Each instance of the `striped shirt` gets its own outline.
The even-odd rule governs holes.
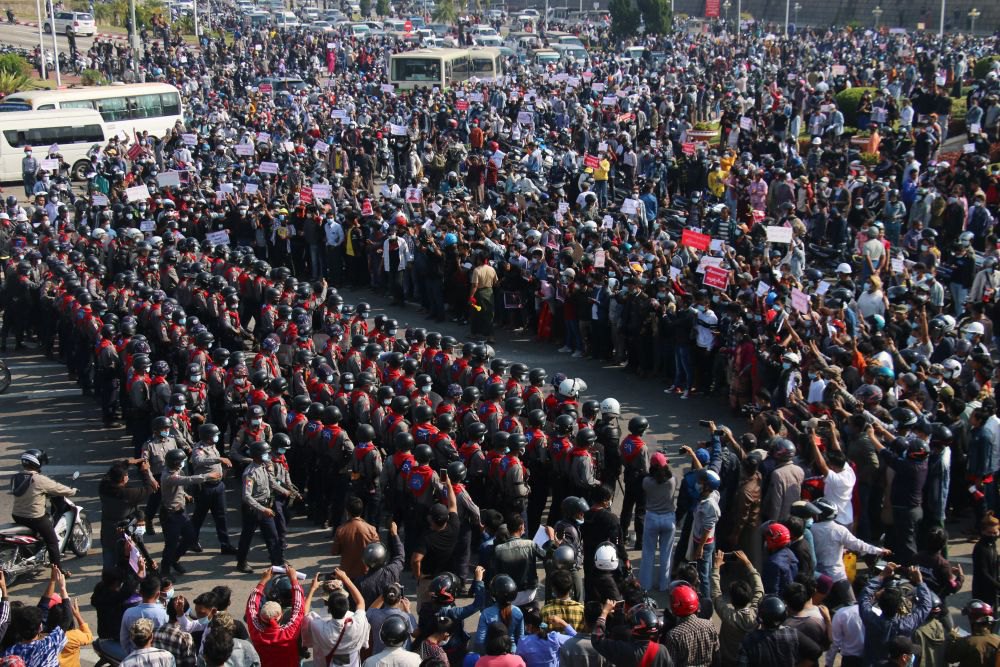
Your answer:
[[[59,667],[59,656],[66,642],[66,637],[62,628],[56,627],[53,631],[43,638],[27,643],[19,643],[10,647],[4,652],[4,656],[20,656],[24,662],[32,667]]]

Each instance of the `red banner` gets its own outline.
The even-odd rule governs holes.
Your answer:
[[[259,91],[264,94],[270,94],[272,91],[272,85],[268,83],[262,83],[259,87]]]
[[[301,203],[313,203],[313,192],[311,187],[303,187],[299,193],[299,199]]]
[[[705,5],[705,18],[718,18],[720,15],[720,4],[719,0],[706,0]]]
[[[617,117],[618,122],[629,122],[635,119],[635,115],[631,111],[627,113],[619,114]]]
[[[682,153],[689,156],[693,156],[696,151],[696,145],[692,142],[687,142],[682,144]]]
[[[413,30],[413,25],[411,21],[408,20],[404,22],[404,32],[407,33],[411,33]],[[715,5],[718,5],[717,1]]]
[[[584,159],[584,166],[588,168],[592,168],[596,169],[600,167],[600,161],[598,157],[589,154],[585,154]]]
[[[705,268],[703,284],[707,286],[725,290],[728,284],[729,272],[719,267],[709,266]]]
[[[141,156],[143,151],[143,147],[139,143],[135,143],[128,149],[127,154],[128,158],[133,161],[137,159]]]
[[[373,215],[373,209],[371,201],[369,199],[365,199],[362,204],[361,211],[362,216],[369,216]]]
[[[469,101],[462,99],[464,100],[456,100],[456,109],[460,111],[467,111],[469,107]]]
[[[711,243],[711,238],[709,235],[686,229],[682,231],[681,245],[691,247],[701,251],[707,251]]]

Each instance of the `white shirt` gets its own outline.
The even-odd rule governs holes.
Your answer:
[[[325,233],[326,240],[326,244],[331,247],[337,247],[344,243],[345,239],[345,236],[343,228],[341,224],[335,220],[325,223],[323,228]]]
[[[388,648],[370,657],[364,661],[363,667],[418,667],[422,662],[421,658],[418,654],[400,647]]]
[[[859,614],[859,607],[857,603],[838,609],[831,620],[832,632],[832,644],[826,656],[826,667],[833,667],[834,661],[838,651],[841,655],[859,657],[863,655],[864,645],[864,625]]]
[[[818,403],[823,401],[823,393],[827,384],[825,380],[821,378],[816,378],[810,382],[807,401],[809,403]]]
[[[707,309],[697,314],[697,323],[695,328],[696,334],[696,343],[698,347],[708,350],[711,350],[714,340],[714,332],[709,328],[718,325],[718,317],[711,309]]]
[[[844,526],[834,521],[821,521],[813,523],[810,529],[813,535],[814,548],[816,557],[816,570],[831,577],[834,582],[847,579],[843,558],[844,548],[866,555],[875,555],[881,552],[880,548],[866,543],[856,537]]]
[[[316,612],[311,612],[305,617],[301,634],[303,646],[313,649],[313,663],[315,667],[327,667],[327,657],[343,631],[343,637],[337,647],[337,656],[350,655],[349,667],[360,667],[360,649],[367,647],[370,630],[370,625],[365,614],[348,612],[343,619],[336,620],[329,616],[322,617]],[[350,618],[350,623],[343,627]]]
[[[856,483],[856,474],[850,466],[846,464],[840,474],[830,469],[825,479],[824,496],[836,506],[837,510],[836,522],[849,527],[853,522],[853,513],[852,496],[854,487]]]

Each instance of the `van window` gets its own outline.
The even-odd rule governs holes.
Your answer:
[[[122,120],[128,120],[129,114],[125,98],[108,98],[106,99],[98,100],[99,110],[104,120],[108,122]]]
[[[130,107],[134,107],[135,113],[132,118],[155,118],[163,115],[160,100],[160,94],[152,94],[138,96],[130,101]]]
[[[56,143],[63,145],[78,143],[99,143],[105,140],[103,129],[100,125],[94,124],[74,127],[59,127],[37,128],[22,130],[4,130],[3,133],[5,141],[13,148],[30,145],[49,145]]]

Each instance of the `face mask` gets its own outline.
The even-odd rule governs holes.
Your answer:
[[[287,449],[285,448],[278,448],[277,451],[279,455],[283,455],[286,453]]]
[[[269,462],[271,458],[269,453],[265,453],[261,456],[262,462]]]
[[[211,440],[213,444],[217,444],[218,443],[220,438],[219,437],[218,435],[211,437]]]
[[[432,387],[429,385],[425,385],[420,388],[421,392],[425,394],[429,394],[431,390]]]
[[[234,382],[237,386],[241,386],[246,383],[245,382],[245,378],[236,378],[235,377]]]
[[[921,252],[927,252],[929,248],[930,247],[926,244],[921,244],[920,247]]]
[[[965,333],[965,339],[970,342],[973,342],[975,338],[976,334],[971,333],[967,333],[966,335]]]
[[[352,391],[354,385],[352,384],[345,384],[344,386],[344,390],[347,391]]]
[[[792,364],[787,362],[784,362],[782,365],[783,369],[786,370],[790,369],[792,366]]]
[[[697,304],[696,309],[698,312],[704,312],[705,310],[705,306],[703,305],[698,305]]]
[[[855,210],[863,210],[863,205],[861,204],[856,204],[854,207]]]
[[[169,437],[170,433],[168,429],[167,431],[160,431],[160,437],[165,438]]]
[[[866,291],[870,291],[871,287],[871,284],[869,283],[865,283],[863,287],[864,290]]]
[[[385,406],[389,406],[391,402],[391,399],[386,399],[382,401],[382,404]]]
[[[808,374],[808,378],[811,380],[815,380],[817,376],[816,375],[816,374],[811,372],[809,373]]]
[[[133,532],[134,536],[138,537],[142,537],[146,531],[146,527],[143,525],[135,527]]]
[[[657,298],[661,300],[666,298],[667,294],[666,292],[658,292],[657,294]]]
[[[256,428],[260,426],[262,422],[262,420],[258,419],[252,419],[251,422],[252,426]]]
[[[171,600],[174,597],[175,593],[174,589],[170,589],[166,591],[162,591],[165,596],[167,601]]]
[[[201,376],[199,375],[192,375],[191,378],[191,382],[193,383],[197,383],[201,381]]]
[[[583,525],[584,521],[584,519],[582,518],[577,518],[573,521],[578,525]]]

